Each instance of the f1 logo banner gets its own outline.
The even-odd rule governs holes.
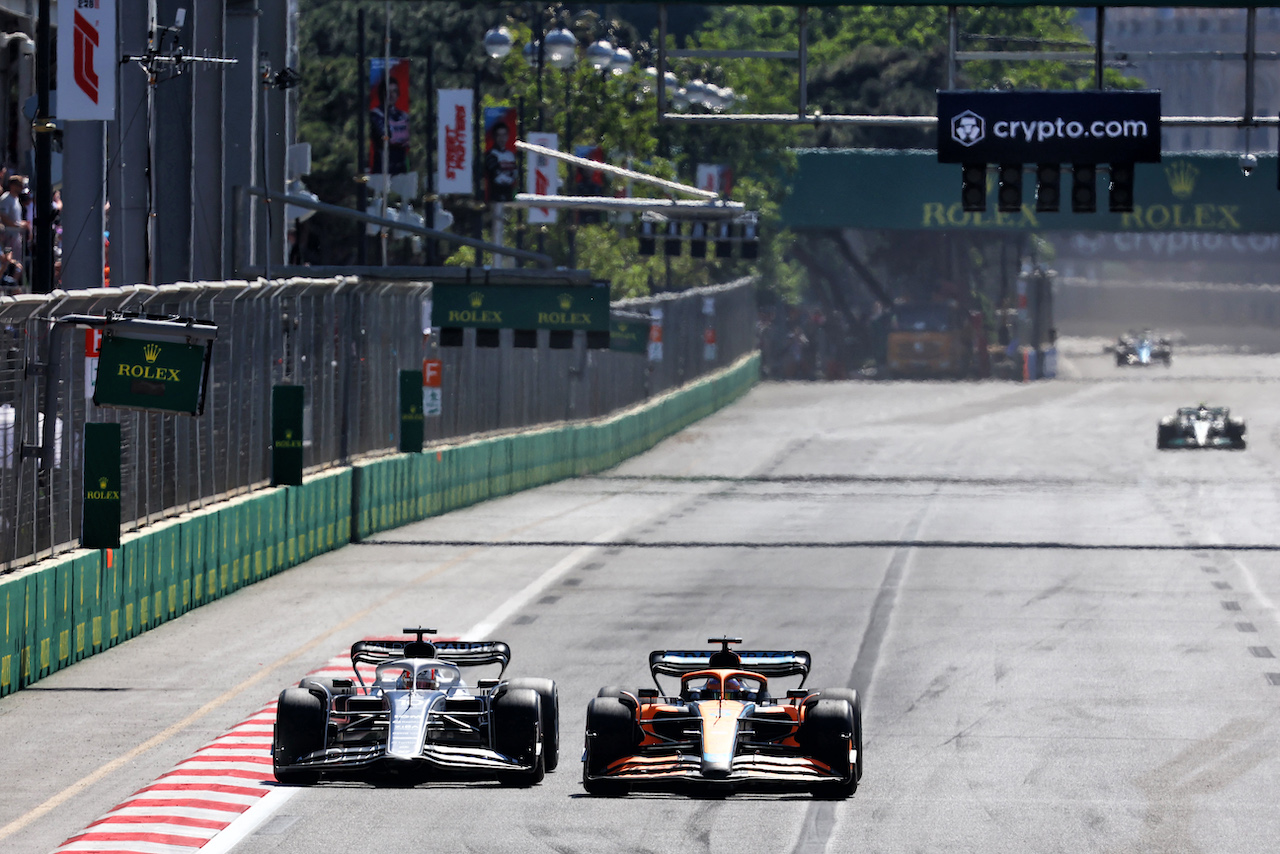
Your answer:
[[[1160,140],[1161,122],[1160,91],[1003,92],[999,91],[938,91],[938,161],[944,163],[1153,163],[1161,160]]]
[[[58,118],[65,121],[86,120],[110,121],[115,119],[116,81],[118,54],[116,32],[117,0],[64,0],[58,4],[57,83],[58,99]]]

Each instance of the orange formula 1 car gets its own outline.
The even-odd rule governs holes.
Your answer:
[[[820,797],[847,797],[855,793],[863,768],[861,712],[857,692],[849,689],[812,690],[803,688],[812,657],[805,651],[732,651],[729,645],[742,642],[735,638],[712,638],[708,642],[722,644],[719,651],[654,651],[648,659],[656,689],[626,690],[614,687],[603,688],[587,709],[583,783],[592,795],[622,795],[634,788],[667,789],[693,786],[716,791],[805,789]],[[785,699],[773,699],[768,689],[768,677],[800,677],[800,688],[785,691]],[[665,697],[659,676],[679,678],[679,694]]]

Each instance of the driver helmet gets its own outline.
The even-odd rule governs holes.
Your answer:
[[[437,670],[433,668],[428,668],[417,671],[416,679],[416,688],[420,690],[435,690],[438,686]]]
[[[725,680],[725,684],[724,688],[726,696],[734,693],[739,694],[747,691],[747,687],[744,681],[740,677],[732,676]]]

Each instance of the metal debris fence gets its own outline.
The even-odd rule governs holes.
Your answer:
[[[310,473],[396,450],[398,442],[398,371],[421,368],[424,357],[443,361],[442,415],[425,419],[427,442],[607,415],[727,365],[755,348],[756,306],[750,280],[613,304],[630,317],[662,308],[663,359],[653,362],[643,354],[587,349],[579,332],[571,349],[550,349],[547,332],[540,332],[537,349],[514,348],[510,330],[502,330],[498,348],[478,348],[469,329],[462,347],[439,348],[424,334],[431,283],[351,277],[343,278],[137,286],[0,298],[0,573],[76,547],[80,528],[84,423],[110,421],[122,424],[122,514],[125,532],[270,483],[270,397],[273,384],[301,384],[306,394],[304,464]],[[103,315],[109,311],[211,319],[217,324],[205,412],[196,417],[94,407],[86,357],[86,331],[52,321],[71,314]]]

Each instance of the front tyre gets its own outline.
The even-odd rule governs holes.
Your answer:
[[[814,784],[811,790],[816,798],[847,798],[856,792],[858,781],[858,768],[850,762],[849,754],[857,733],[854,717],[854,707],[845,697],[825,699],[832,692],[823,692],[815,704],[809,707],[797,736],[801,745],[813,758],[827,766],[840,777],[836,780]]]
[[[559,711],[558,692],[554,681],[546,678],[518,678],[508,681],[509,690],[524,688],[533,690],[538,696],[540,701],[544,764],[547,772],[555,771],[558,765],[558,743]]]
[[[306,688],[287,688],[279,696],[272,748],[273,768],[275,779],[284,784],[306,785],[316,783],[320,772],[288,768],[314,752],[325,749],[327,712],[321,700]]]
[[[592,699],[588,707],[586,723],[586,754],[583,769],[583,784],[588,793],[597,796],[616,796],[626,794],[628,787],[624,781],[603,777],[611,763],[635,753],[639,740],[633,711],[618,698],[606,696]]]
[[[538,693],[530,688],[509,688],[506,692],[493,699],[491,712],[494,746],[497,751],[526,767],[520,770],[504,771],[498,775],[498,782],[505,786],[529,787],[539,783],[544,779],[546,769],[543,752],[539,750],[542,741],[541,702]]]
[[[853,737],[853,747],[856,752],[855,768],[855,781],[860,781],[862,777],[864,761],[862,721],[860,698],[856,690],[848,688],[837,688],[820,690],[820,699],[846,700],[852,709]]]

